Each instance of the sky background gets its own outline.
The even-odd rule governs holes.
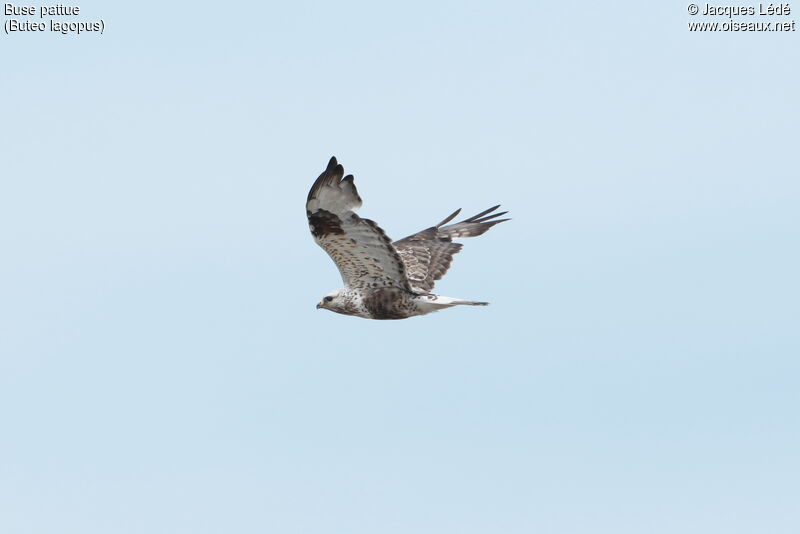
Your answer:
[[[81,21],[105,20],[104,35],[0,34],[0,156],[0,532],[9,534],[210,533],[386,534],[425,533],[795,533],[800,531],[800,283],[798,147],[800,34],[689,32],[686,2],[454,2],[283,2],[81,2]],[[309,236],[303,207],[308,189],[333,154],[354,175],[365,204],[361,211],[397,239],[429,226],[461,206],[467,216],[500,202],[514,219],[467,243],[437,293],[492,302],[490,308],[459,308],[403,321],[367,321],[314,309],[321,296],[341,285],[336,268]]]

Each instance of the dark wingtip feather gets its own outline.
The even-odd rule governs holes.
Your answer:
[[[489,221],[494,218],[499,217],[508,213],[508,211],[504,211],[481,218],[477,219],[474,219],[470,222],[475,223],[483,223]]]
[[[343,166],[337,162],[336,156],[332,156],[326,168],[316,180],[312,186],[307,197],[307,202],[311,200],[319,190],[319,189],[325,185],[331,184],[341,179],[344,172]]]
[[[459,208],[445,219],[439,223],[435,226],[437,228],[442,226],[450,221],[455,217],[461,212],[461,208]]]
[[[477,220],[481,218],[495,210],[501,206],[498,204],[463,221],[461,222],[478,222]],[[501,214],[495,215],[486,218],[488,219],[495,216],[500,215]]]
[[[330,183],[336,179],[340,179],[344,173],[344,169],[342,165],[338,163],[336,156],[332,156],[325,171],[324,170],[323,174],[326,178],[325,182]]]

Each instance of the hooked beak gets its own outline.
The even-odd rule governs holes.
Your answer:
[[[319,309],[323,307],[321,302],[316,305],[316,309]]]

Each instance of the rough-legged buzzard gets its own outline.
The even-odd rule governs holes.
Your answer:
[[[362,204],[352,175],[344,176],[343,168],[333,156],[325,170],[313,184],[307,198],[306,209],[310,230],[315,240],[331,257],[340,271],[345,287],[327,294],[316,306],[338,313],[372,319],[402,319],[458,305],[485,305],[489,303],[464,300],[431,294],[434,285],[449,269],[453,255],[461,250],[462,244],[452,242],[453,238],[479,236],[493,226],[508,219],[496,219],[508,212],[493,213],[499,206],[495,206],[460,222],[446,226],[461,210],[456,211],[438,224],[400,240],[393,242],[375,222],[358,216],[355,212]]]

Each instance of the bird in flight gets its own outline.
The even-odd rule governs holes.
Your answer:
[[[363,204],[351,175],[344,176],[344,168],[332,157],[326,169],[313,184],[307,197],[306,210],[310,230],[315,240],[330,256],[338,268],[345,286],[324,296],[316,307],[339,313],[370,319],[403,319],[459,305],[484,306],[489,303],[451,298],[431,293],[434,285],[449,269],[453,255],[459,252],[464,245],[451,241],[455,238],[472,237],[483,234],[493,226],[510,219],[496,219],[508,212],[493,213],[499,204],[463,221],[445,226],[461,212],[459,208],[440,223],[398,241],[393,242],[374,221],[360,217],[354,212]]]

